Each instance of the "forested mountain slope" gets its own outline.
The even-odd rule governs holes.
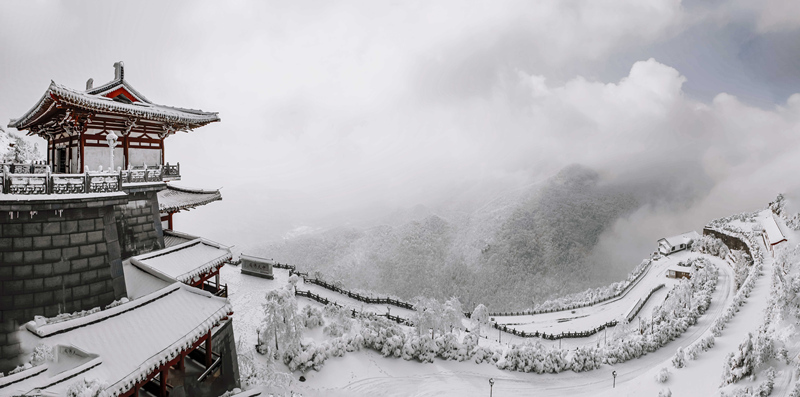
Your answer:
[[[619,279],[621,274],[609,274],[603,269],[596,269],[588,259],[601,234],[618,219],[637,209],[649,199],[637,183],[603,183],[596,171],[574,164],[548,180],[510,193],[493,200],[471,213],[437,211],[440,216],[423,207],[417,207],[405,214],[394,214],[391,220],[420,217],[400,224],[386,224],[369,228],[342,227],[304,235],[260,247],[261,254],[281,262],[291,263],[311,272],[319,270],[329,279],[339,280],[349,287],[380,291],[408,299],[420,295],[439,298],[458,296],[467,308],[482,302],[495,309],[523,309],[554,295],[562,295]],[[628,269],[632,268],[638,263],[630,263]]]

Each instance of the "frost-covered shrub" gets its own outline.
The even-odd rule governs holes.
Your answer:
[[[776,375],[774,368],[770,367],[765,371],[765,375],[767,379],[760,383],[758,387],[756,388],[755,393],[757,396],[764,397],[771,395],[774,387],[774,380]]]
[[[284,363],[288,366],[291,371],[299,370],[305,372],[312,368],[318,372],[328,357],[328,349],[329,345],[327,342],[320,345],[313,343],[306,344],[300,344],[300,346],[285,352],[283,357]]]
[[[507,350],[504,357],[496,363],[497,367],[501,369],[512,370],[523,372],[550,373],[558,373],[571,368],[567,358],[567,351],[555,348],[547,348],[538,341],[534,343],[525,343],[521,345],[514,345]]]
[[[724,364],[723,375],[723,380],[724,384],[731,384],[743,378],[754,374],[756,369],[770,360],[775,357],[774,341],[765,326],[761,326],[756,334],[750,333],[746,336],[744,341],[740,344],[738,350],[729,354]]]
[[[672,397],[672,393],[670,389],[668,388],[666,388],[659,391],[658,397]]]
[[[663,367],[658,373],[657,371],[656,378],[655,376],[657,382],[662,383],[666,382],[669,378],[670,374],[671,374],[667,367]]]
[[[31,363],[35,366],[42,364],[47,361],[53,361],[55,357],[54,355],[52,346],[44,344],[38,344],[34,349],[31,359]]]
[[[685,356],[684,351],[682,347],[678,347],[676,354],[674,355],[672,359],[672,363],[674,367],[679,369],[684,367],[685,365]]]
[[[354,321],[350,316],[351,311],[334,305],[326,305],[323,310],[324,316],[328,319],[327,324],[323,329],[323,333],[328,336],[335,337],[341,336],[349,332],[352,328]]]
[[[489,346],[478,346],[474,352],[473,356],[475,363],[479,364],[485,362],[495,364],[502,358],[502,348],[498,347],[497,348]]]
[[[789,397],[800,397],[800,380],[796,382],[795,382],[793,387],[789,395]]]
[[[691,250],[726,259],[730,252],[729,248],[724,243],[722,240],[712,236],[704,235],[698,240],[693,242],[691,246]]]
[[[598,348],[590,346],[591,347],[581,347],[583,346],[577,348],[571,357],[571,370],[575,372],[580,372],[593,370],[600,367],[602,364],[602,353]]]
[[[106,383],[96,379],[88,380],[84,378],[72,384],[67,391],[67,397],[96,397],[100,396],[103,390],[107,387]]]
[[[316,307],[310,305],[303,307],[300,316],[306,328],[311,329],[324,325],[323,315],[322,310]]]

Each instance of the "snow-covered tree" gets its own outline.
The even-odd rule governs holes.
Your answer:
[[[304,326],[302,320],[297,314],[297,303],[290,285],[286,287],[269,291],[266,295],[266,300],[262,307],[264,311],[264,316],[258,329],[259,342],[257,346],[257,351],[262,354],[267,354],[273,358],[277,358],[280,351],[288,351],[298,346],[302,330]]]
[[[43,156],[37,143],[32,143],[25,139],[13,133],[0,130],[0,162],[7,163],[28,163],[39,160],[43,160]]]
[[[444,322],[442,317],[443,311],[443,307],[437,300],[432,298],[419,297],[414,300],[415,314],[411,317],[414,324],[418,331],[418,335],[421,335],[423,331],[431,330],[431,339],[435,337],[435,332],[443,330],[443,326]]]
[[[482,327],[487,325],[489,321],[489,312],[486,306],[482,304],[476,306],[471,315],[471,320],[476,324],[475,328],[478,336],[480,336],[481,328]]]
[[[454,330],[452,329],[463,330],[464,328],[462,320],[464,317],[462,306],[458,298],[453,297],[446,301],[443,307],[443,322],[444,320],[443,328],[446,328],[445,333]]]
[[[685,365],[685,356],[684,352],[683,347],[679,347],[677,350],[675,355],[673,356],[672,363],[675,368],[683,368]]]
[[[659,383],[663,383],[667,381],[669,379],[670,373],[670,372],[667,367],[662,367],[656,375],[656,379]]]

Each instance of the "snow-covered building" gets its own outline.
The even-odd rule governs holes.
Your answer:
[[[658,240],[658,251],[663,255],[668,255],[685,249],[689,247],[692,241],[699,239],[700,237],[697,232],[691,231],[675,236],[664,238]]]
[[[217,113],[155,104],[132,87],[125,79],[123,62],[116,62],[115,66],[115,77],[112,81],[94,88],[91,80],[87,81],[86,90],[77,90],[52,82],[38,102],[27,112],[19,118],[11,120],[9,127],[22,131],[27,130],[29,135],[37,135],[48,141],[47,158],[55,173],[83,173],[86,168],[94,170],[100,167],[113,169],[135,167],[148,167],[164,165],[164,140],[179,131],[188,131],[220,120]],[[179,177],[179,167],[176,165],[164,168],[164,173],[171,177]],[[110,160],[108,146],[109,138],[116,141],[113,160]]]
[[[775,246],[787,240],[774,218],[774,215],[771,210],[767,209],[759,213],[757,218],[765,231],[762,235],[766,247],[773,251]]]
[[[675,266],[667,269],[666,276],[670,278],[691,278],[692,271],[691,267]]]
[[[232,259],[230,247],[206,239],[172,230],[171,214],[222,199],[219,191],[181,188],[169,184],[180,177],[180,167],[163,163],[164,139],[177,131],[187,131],[219,120],[218,114],[153,104],[125,81],[122,62],[118,62],[114,80],[94,89],[90,81],[83,92],[52,83],[43,97],[24,115],[8,125],[48,139],[47,164],[3,164],[0,210],[0,371],[0,395],[64,395],[71,386],[89,379],[98,379],[106,396],[170,395],[217,396],[240,385],[232,322],[232,309],[219,276],[220,268]],[[107,171],[88,171],[103,166]]]

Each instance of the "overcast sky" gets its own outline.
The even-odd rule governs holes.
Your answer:
[[[684,228],[690,216],[700,220],[763,206],[780,191],[796,189],[800,159],[800,2],[789,0],[741,1],[610,0],[564,1],[457,1],[264,2],[94,2],[6,1],[0,4],[0,121],[21,116],[39,99],[51,80],[80,89],[91,76],[97,86],[113,78],[113,62],[124,60],[126,80],[153,102],[219,112],[223,121],[167,139],[167,161],[182,163],[183,185],[223,189],[224,200],[175,218],[177,228],[229,242],[278,238],[293,227],[325,225],[419,203],[432,206],[458,192],[485,186],[513,187],[543,178],[574,162],[598,169],[608,179],[677,172],[702,174],[712,182],[679,220],[651,208],[628,220],[633,223],[654,220]]]

